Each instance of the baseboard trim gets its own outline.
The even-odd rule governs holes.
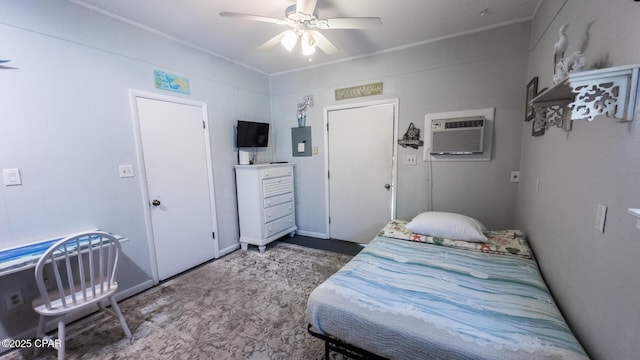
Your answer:
[[[238,243],[236,243],[219,251],[219,257],[222,257],[240,248],[240,244]]]
[[[116,300],[119,301],[126,298],[130,297],[146,290],[154,286],[155,285],[152,278],[148,280],[141,283],[126,289],[119,292],[115,295]]]
[[[327,234],[315,232],[308,231],[302,230],[297,230],[296,232],[298,235],[311,237],[323,239],[328,239],[330,238]]]

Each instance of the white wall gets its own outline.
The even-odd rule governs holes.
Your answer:
[[[151,280],[149,252],[143,217],[142,191],[138,179],[120,179],[117,174],[119,164],[137,164],[128,90],[135,89],[208,102],[219,239],[221,250],[238,247],[238,225],[233,166],[236,162],[233,125],[239,117],[269,122],[268,80],[266,76],[211,55],[61,0],[16,0],[2,2],[0,14],[0,58],[9,60],[18,70],[0,70],[0,168],[19,167],[24,185],[10,187],[0,186],[0,248],[31,242],[96,227],[129,237],[130,241],[123,244],[124,255],[119,280],[121,288],[130,289]],[[29,305],[36,292],[32,270],[0,278],[0,290],[22,288],[27,304],[17,311],[6,311],[3,299],[0,303],[0,339],[16,336],[35,326],[36,318]],[[191,96],[154,89],[153,75],[155,69],[186,77],[190,80]]]
[[[443,40],[393,52],[270,77],[272,120],[277,129],[275,151],[275,159],[296,163],[298,225],[301,230],[314,234],[326,234],[325,223],[326,216],[324,183],[326,176],[324,165],[324,150],[323,108],[339,104],[385,98],[399,98],[399,131],[401,137],[411,122],[420,129],[423,137],[428,135],[424,128],[424,114],[496,107],[493,160],[489,162],[434,162],[434,210],[460,212],[477,218],[490,228],[497,229],[512,228],[514,224],[517,185],[509,182],[510,171],[519,169],[520,137],[524,114],[524,91],[530,33],[528,21],[477,33]],[[428,208],[426,162],[419,161],[417,166],[407,166],[403,164],[406,154],[416,154],[421,161],[423,148],[417,149],[399,147],[397,218],[409,219]],[[307,93],[315,96],[315,106],[307,111],[307,125],[312,127],[312,143],[319,148],[319,154],[311,157],[292,157],[290,128],[297,126],[296,106]],[[353,100],[334,101],[334,89],[382,81],[385,94]],[[354,147],[359,141],[356,134]]]
[[[523,129],[522,171],[518,197],[517,226],[527,233],[540,263],[545,278],[568,321],[591,356],[596,359],[636,359],[640,350],[640,307],[638,301],[640,293],[640,230],[635,228],[635,221],[627,212],[627,208],[640,207],[640,161],[640,129],[638,123],[624,124],[605,117],[597,117],[593,122],[573,121],[573,131],[565,133],[559,129],[551,129],[542,137],[531,138],[529,125]],[[568,23],[569,54],[581,49],[589,23],[593,22],[585,54],[590,64],[603,62],[608,66],[626,65],[640,62],[640,3],[626,0],[603,1],[593,0],[571,0],[567,1],[545,1],[532,24],[532,48],[528,78],[539,76],[541,88],[552,85],[553,69],[553,49],[561,26]],[[604,234],[594,228],[597,203],[608,206],[607,221]],[[537,178],[540,182],[539,191],[535,192]]]

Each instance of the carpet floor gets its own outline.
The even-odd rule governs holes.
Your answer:
[[[325,343],[306,333],[305,311],[307,299],[311,291],[350,260],[351,256],[278,242],[261,254],[255,249],[234,252],[222,258],[205,264],[119,303],[133,335],[132,343],[126,339],[117,321],[110,317],[92,329],[67,341],[67,359],[322,359]],[[0,356],[1,360],[33,359],[33,350],[24,349]],[[41,352],[39,359],[55,359],[55,350]],[[73,332],[74,324],[70,324],[67,334]]]

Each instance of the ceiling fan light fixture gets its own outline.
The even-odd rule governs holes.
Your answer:
[[[298,39],[298,35],[293,31],[292,30],[288,30],[285,36],[280,41],[282,45],[287,51],[291,52],[293,48],[294,48],[296,44]]]
[[[301,42],[302,54],[305,56],[309,56],[315,53],[317,44],[317,41],[314,35],[309,31],[305,31],[303,35],[302,36]]]

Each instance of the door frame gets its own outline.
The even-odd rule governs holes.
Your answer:
[[[131,113],[136,151],[136,159],[138,170],[139,185],[142,193],[142,201],[147,239],[148,244],[152,276],[154,284],[159,284],[158,264],[157,262],[155,242],[153,231],[149,195],[142,143],[140,123],[137,102],[137,98],[143,98],[152,100],[169,102],[184,105],[200,107],[202,112],[202,120],[207,131],[204,131],[205,152],[208,180],[210,210],[212,225],[212,231],[217,234],[218,230],[215,205],[215,200],[211,148],[209,129],[208,109],[207,103],[193,100],[163,95],[134,89],[130,89],[129,94]],[[213,239],[214,243],[214,259],[220,256],[218,235]]]
[[[325,136],[324,137],[325,156],[324,163],[324,174],[328,174],[329,170],[329,142],[328,129],[329,111],[335,111],[344,110],[381,105],[393,105],[393,127],[392,162],[391,205],[391,217],[395,219],[396,213],[396,202],[397,198],[396,194],[397,174],[397,162],[398,144],[396,140],[398,137],[398,124],[399,98],[386,99],[362,102],[358,102],[338,105],[327,106],[323,108],[324,116],[324,120],[323,127]],[[330,194],[329,175],[325,176],[325,205],[326,211],[325,228],[327,239],[331,238],[330,225]]]

